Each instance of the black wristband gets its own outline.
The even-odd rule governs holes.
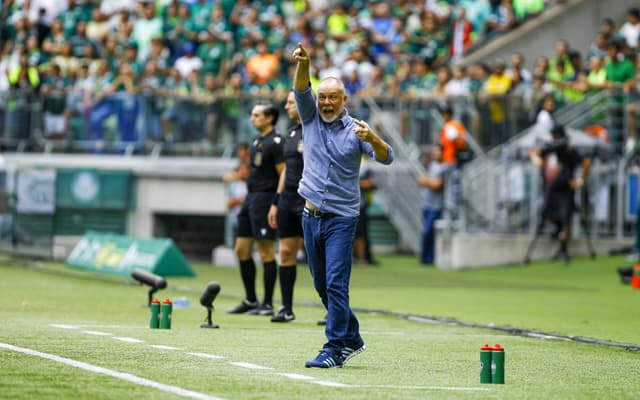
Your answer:
[[[272,201],[272,205],[278,206],[278,203],[280,194],[276,192],[274,196]]]

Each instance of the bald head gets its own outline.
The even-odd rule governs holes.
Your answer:
[[[321,119],[325,122],[330,123],[342,116],[347,99],[345,88],[343,83],[340,79],[333,77],[328,77],[321,81],[318,87],[318,107]]]

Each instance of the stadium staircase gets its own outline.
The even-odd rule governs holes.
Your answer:
[[[534,224],[529,223],[536,220],[538,192],[538,175],[528,163],[518,144],[521,139],[531,133],[533,126],[513,136],[506,142],[484,153],[471,137],[470,143],[477,156],[463,168],[460,177],[462,192],[457,201],[453,190],[445,191],[445,225],[450,233],[494,233],[533,232]],[[421,248],[423,190],[416,185],[416,178],[426,171],[420,160],[420,150],[405,140],[400,133],[393,113],[381,110],[373,99],[365,99],[372,112],[370,123],[394,148],[395,160],[389,167],[372,163],[379,189],[376,194],[378,201],[396,229],[402,245],[417,254]],[[604,91],[587,95],[582,102],[561,107],[554,115],[557,121],[565,125],[581,128],[604,116],[600,123],[608,127],[611,123],[610,94]],[[508,195],[517,189],[510,186],[509,174],[519,169],[527,178],[526,203],[510,204]],[[434,112],[432,118],[439,119],[438,113]]]
[[[573,49],[578,49],[585,55],[590,45],[594,40],[602,20],[607,17],[619,21],[623,21],[628,8],[634,4],[628,0],[556,0],[557,5],[546,10],[540,15],[524,22],[515,29],[496,38],[487,43],[464,58],[461,63],[467,66],[476,62],[491,62],[498,58],[508,61],[513,53],[518,52],[524,55],[528,64],[532,64],[537,56],[554,57],[554,43],[558,40],[567,40]]]

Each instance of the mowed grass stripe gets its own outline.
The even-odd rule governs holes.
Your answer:
[[[46,359],[67,365],[87,371],[112,377],[130,382],[139,385],[145,386],[184,397],[199,400],[222,400],[223,398],[210,395],[189,390],[175,386],[169,385],[143,378],[134,375],[105,368],[79,361],[47,353],[41,352],[4,343],[0,343],[0,348],[7,350],[29,355]]]

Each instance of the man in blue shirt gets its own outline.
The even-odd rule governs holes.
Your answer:
[[[336,78],[326,78],[319,83],[317,101],[311,89],[309,75],[309,55],[302,45],[298,44],[292,55],[297,64],[294,80],[295,97],[304,132],[305,142],[303,154],[304,166],[298,192],[305,200],[303,215],[304,241],[310,269],[316,290],[328,312],[325,331],[328,341],[315,359],[307,362],[305,366],[309,368],[322,368],[341,367],[344,362],[365,350],[364,342],[359,332],[359,323],[349,304],[349,283],[352,264],[352,248],[360,205],[359,173],[361,157],[365,155],[387,165],[393,161],[393,149],[384,141],[364,122],[350,116],[345,107],[347,99],[343,82]]]

